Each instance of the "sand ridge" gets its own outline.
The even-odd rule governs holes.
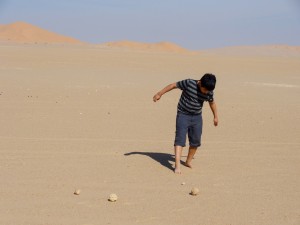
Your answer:
[[[156,43],[147,43],[125,40],[123,41],[116,41],[99,44],[94,44],[94,46],[117,49],[134,50],[139,51],[162,52],[189,54],[211,54],[220,55],[243,56],[267,56],[296,57],[300,56],[300,46],[276,45],[252,46],[236,46],[213,49],[201,50],[199,51],[186,49],[174,43],[164,41]],[[0,25],[0,41],[23,43],[44,43],[51,44],[55,43],[74,44],[89,44],[79,40],[52,32],[46,30],[25,22],[20,21],[13,23],[4,25]]]
[[[180,46],[173,43],[167,42],[151,43],[147,43],[128,41],[119,41],[115,42],[111,42],[105,43],[102,45],[115,48],[122,48],[134,50],[158,51],[167,52],[182,53],[186,53],[189,51],[188,50],[181,47]]]
[[[54,33],[30,24],[25,22],[16,22],[14,23],[0,26],[0,40],[4,41],[8,41],[26,43],[59,43],[78,44],[82,44],[84,43],[80,41],[70,37],[68,37]]]
[[[247,56],[256,56],[279,57],[299,57],[300,55],[300,46],[278,45],[263,45],[261,46],[236,46],[226,47],[214,49],[210,49],[201,51],[202,52],[221,55],[242,56],[242,57]]]
[[[75,39],[51,32],[28,23],[19,21],[11,24],[4,25],[0,25],[0,40],[5,41],[23,43],[49,43],[47,44],[55,43],[78,44],[84,44],[84,42]],[[189,51],[173,43],[168,42],[150,43],[145,43],[129,41],[120,41],[116,42],[110,42],[98,45],[103,47],[118,48],[133,50],[150,51],[156,51],[178,53],[188,53]]]

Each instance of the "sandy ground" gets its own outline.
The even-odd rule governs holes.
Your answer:
[[[0,43],[0,50],[0,152],[0,225],[55,225],[140,224],[259,225],[300,225],[300,152],[300,55],[295,53],[282,55],[228,54],[206,52],[195,54],[177,54],[122,50],[91,46],[41,45],[19,45]],[[175,175],[172,170],[176,107],[180,94],[180,90],[173,90],[156,103],[152,103],[152,95],[168,84],[186,78],[198,79],[206,72],[216,73],[218,80],[215,96],[218,107],[220,123],[216,129],[213,125],[213,119],[207,103],[204,109],[204,130],[202,144],[193,162],[194,169],[183,167],[183,175]],[[116,203],[107,202],[110,193],[116,193],[119,198]],[[193,187],[199,187],[200,194],[194,197],[188,194]],[[81,189],[81,194],[77,196],[73,194],[75,189]]]

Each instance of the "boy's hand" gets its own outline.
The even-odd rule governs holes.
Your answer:
[[[156,94],[154,95],[153,100],[154,102],[158,101],[161,97],[163,95],[167,92],[168,92],[176,88],[177,88],[176,83],[173,83],[168,85]]]
[[[157,94],[154,95],[153,100],[154,102],[158,101],[161,97],[161,95],[157,93]]]
[[[216,116],[214,119],[214,126],[218,126],[218,118]]]

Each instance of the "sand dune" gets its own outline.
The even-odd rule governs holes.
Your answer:
[[[109,42],[99,45],[94,46],[102,46],[117,49],[123,49],[141,51],[161,52],[180,53],[205,53],[219,55],[254,56],[280,56],[284,57],[295,56],[300,56],[300,46],[277,45],[255,46],[237,46],[203,50],[199,51],[191,51],[173,43],[169,42],[148,43],[129,41],[123,41]],[[15,23],[4,25],[0,25],[0,41],[23,43],[56,43],[79,44],[85,44],[82,41],[69,37],[64,36],[38,27],[25,22],[15,22]]]
[[[82,44],[84,43],[80,41],[73,38],[64,36],[57,34],[27,23],[23,22],[16,22],[14,23],[0,26],[0,40],[5,41],[17,42],[26,43],[59,43],[78,44]]]
[[[120,41],[118,42],[110,42],[103,44],[106,46],[116,48],[122,48],[134,50],[151,51],[171,52],[180,53],[185,53],[189,52],[188,50],[177,45],[173,43],[167,42],[151,43],[147,43],[128,41]]]
[[[81,41],[52,32],[46,30],[30,24],[25,22],[16,22],[11,24],[5,25],[0,25],[0,40],[3,41],[23,43],[57,43],[80,44],[84,44]],[[120,41],[118,42],[110,42],[100,45],[112,48],[119,48],[135,50],[150,51],[170,52],[179,53],[186,53],[189,51],[175,44],[169,42],[149,43],[145,43],[129,41]]]
[[[266,45],[264,46],[237,46],[220,48],[214,49],[210,49],[202,51],[201,52],[211,53],[215,54],[226,55],[250,56],[281,56],[285,57],[290,56],[300,56],[300,46],[279,45]]]

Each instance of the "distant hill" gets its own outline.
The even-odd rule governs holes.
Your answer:
[[[147,43],[128,41],[120,41],[116,42],[112,42],[104,43],[103,45],[108,47],[117,48],[131,49],[135,50],[150,51],[172,52],[181,53],[185,53],[189,52],[188,50],[177,45],[173,43],[167,42],[151,43]]]
[[[15,23],[4,25],[0,25],[0,40],[5,41],[17,42],[24,43],[59,43],[78,44],[82,44],[84,43],[80,41],[70,37],[63,36],[59,34],[54,33],[30,24],[23,22],[15,22]]]
[[[204,53],[208,53],[221,55],[250,56],[300,56],[300,46],[278,45],[264,45],[260,46],[236,46],[213,49],[209,49],[200,51],[198,52]]]

